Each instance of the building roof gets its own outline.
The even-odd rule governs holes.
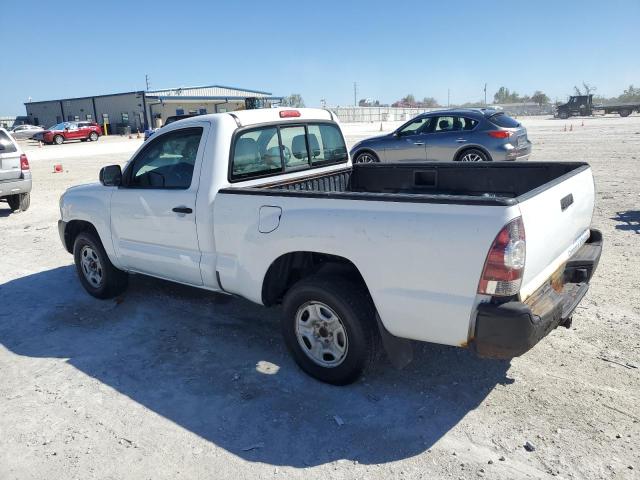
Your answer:
[[[272,93],[268,92],[232,87],[216,85],[209,86],[189,87],[181,87],[157,90],[151,90],[146,92],[147,96],[160,97],[234,97],[238,98],[255,97],[271,97]]]

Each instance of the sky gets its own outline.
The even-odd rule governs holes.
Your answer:
[[[485,82],[489,101],[501,85],[525,95],[541,89],[552,99],[564,100],[583,81],[596,86],[598,95],[617,96],[631,84],[640,85],[640,0],[566,1],[400,1],[258,1],[224,2],[199,0],[67,1],[54,4],[40,0],[22,1],[0,0],[0,116],[25,114],[23,102],[105,94],[145,89],[145,74],[149,75],[152,89],[215,84],[267,91],[279,97],[300,92],[307,106],[318,106],[323,98],[327,105],[353,105],[355,81],[358,97],[390,103],[412,92],[416,98],[431,97],[446,105],[449,90],[451,104],[482,100]]]

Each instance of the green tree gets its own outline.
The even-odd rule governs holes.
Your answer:
[[[439,105],[436,99],[432,97],[424,97],[422,101],[422,107],[428,107],[426,108],[434,107],[438,107]]]
[[[550,101],[549,97],[546,94],[541,91],[538,90],[534,92],[535,93],[531,96],[531,100],[540,106],[544,105],[549,103]]]
[[[401,102],[407,103],[409,104],[413,104],[416,102],[413,94],[409,94],[402,98]]]
[[[281,106],[285,106],[296,107],[300,108],[305,107],[305,104],[303,99],[301,95],[300,94],[296,94],[294,93],[282,99]]]

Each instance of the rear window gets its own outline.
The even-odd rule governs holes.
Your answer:
[[[274,175],[288,172],[308,169],[336,163],[346,162],[348,158],[346,146],[342,134],[335,124],[311,124],[286,124],[257,128],[246,131],[236,136],[233,147],[230,171],[230,180],[235,181]]]
[[[497,126],[505,128],[513,128],[520,127],[520,123],[503,113],[498,113],[489,117],[490,121]]]
[[[3,131],[0,131],[0,153],[13,153],[17,151],[17,150],[14,144],[7,134]]]

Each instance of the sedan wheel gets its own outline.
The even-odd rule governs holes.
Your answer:
[[[485,155],[481,152],[477,150],[471,150],[466,152],[460,157],[459,161],[464,162],[478,162],[487,161],[487,159]]]
[[[94,142],[98,140],[98,134],[96,132],[92,132],[89,137],[89,140],[93,142]]]
[[[60,145],[64,142],[64,138],[60,135],[56,135],[54,138],[54,143],[58,145]]]
[[[376,163],[379,161],[377,157],[372,153],[368,152],[364,152],[357,155],[354,160],[353,163]]]

